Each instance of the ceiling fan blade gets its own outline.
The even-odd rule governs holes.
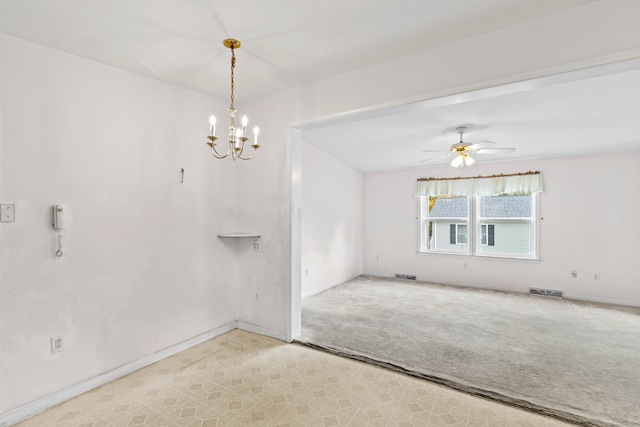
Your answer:
[[[451,150],[444,149],[441,149],[437,150],[421,150],[421,152],[441,152],[443,153],[448,152]]]
[[[496,144],[495,142],[487,140],[483,141],[482,141],[469,145],[467,148],[467,150],[474,151],[486,145],[491,144]]]
[[[480,148],[476,150],[475,149],[474,153],[481,154],[505,154],[514,152],[517,150],[514,148]]]
[[[438,156],[435,157],[424,159],[417,162],[420,163],[424,162],[441,158],[448,157],[453,153],[447,153],[449,154],[445,154]]]

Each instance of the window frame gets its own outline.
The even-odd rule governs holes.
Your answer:
[[[458,218],[430,218],[428,214],[428,204],[429,196],[419,196],[420,223],[418,252],[430,255],[445,255],[468,256],[480,258],[494,258],[528,260],[539,260],[540,228],[539,193],[535,192],[530,194],[532,217],[518,218],[514,217],[500,218],[481,218],[480,213],[480,196],[455,196],[459,197],[466,197],[469,205],[466,221],[467,229],[467,243],[460,243],[467,246],[466,251],[456,251],[436,250],[428,248],[428,225],[430,221],[434,223],[441,221],[456,220],[456,244],[458,244],[458,224],[466,225]],[[529,223],[529,252],[521,257],[517,254],[493,252],[489,253],[481,253],[481,247],[495,246],[495,236],[493,245],[489,245],[489,226],[495,226],[496,222],[525,221]],[[487,243],[483,245],[481,233],[483,225],[487,225]]]

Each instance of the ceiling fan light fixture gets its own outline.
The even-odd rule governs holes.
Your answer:
[[[473,158],[468,155],[465,155],[464,158],[464,163],[466,166],[470,166],[476,161]]]
[[[464,165],[464,159],[462,155],[458,155],[452,160],[451,165],[453,167],[463,167]]]

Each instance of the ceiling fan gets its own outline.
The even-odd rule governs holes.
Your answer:
[[[481,141],[477,143],[468,143],[463,141],[463,134],[467,131],[467,126],[459,126],[456,129],[460,136],[460,140],[458,143],[452,144],[449,150],[422,150],[422,152],[446,152],[446,154],[426,159],[419,161],[420,163],[436,159],[455,155],[455,158],[451,162],[451,166],[456,167],[471,166],[475,161],[469,154],[502,154],[515,152],[515,148],[496,148],[488,146],[488,145],[496,143],[492,141]]]

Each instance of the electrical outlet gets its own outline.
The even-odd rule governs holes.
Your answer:
[[[576,270],[572,270],[574,271],[571,271],[571,278],[577,278],[578,276],[578,272]]]
[[[255,294],[255,301],[260,301],[260,298],[261,296],[259,291],[258,290]]]
[[[63,335],[56,335],[50,338],[51,350],[51,354],[54,354],[60,352],[64,350],[64,339]]]
[[[15,220],[15,205],[13,204],[1,204],[0,207],[0,221],[3,222],[14,222]]]
[[[256,251],[261,251],[261,241],[259,240],[254,240],[253,243],[253,250]]]
[[[600,273],[594,273],[593,278],[593,280],[597,281],[600,280]]]

